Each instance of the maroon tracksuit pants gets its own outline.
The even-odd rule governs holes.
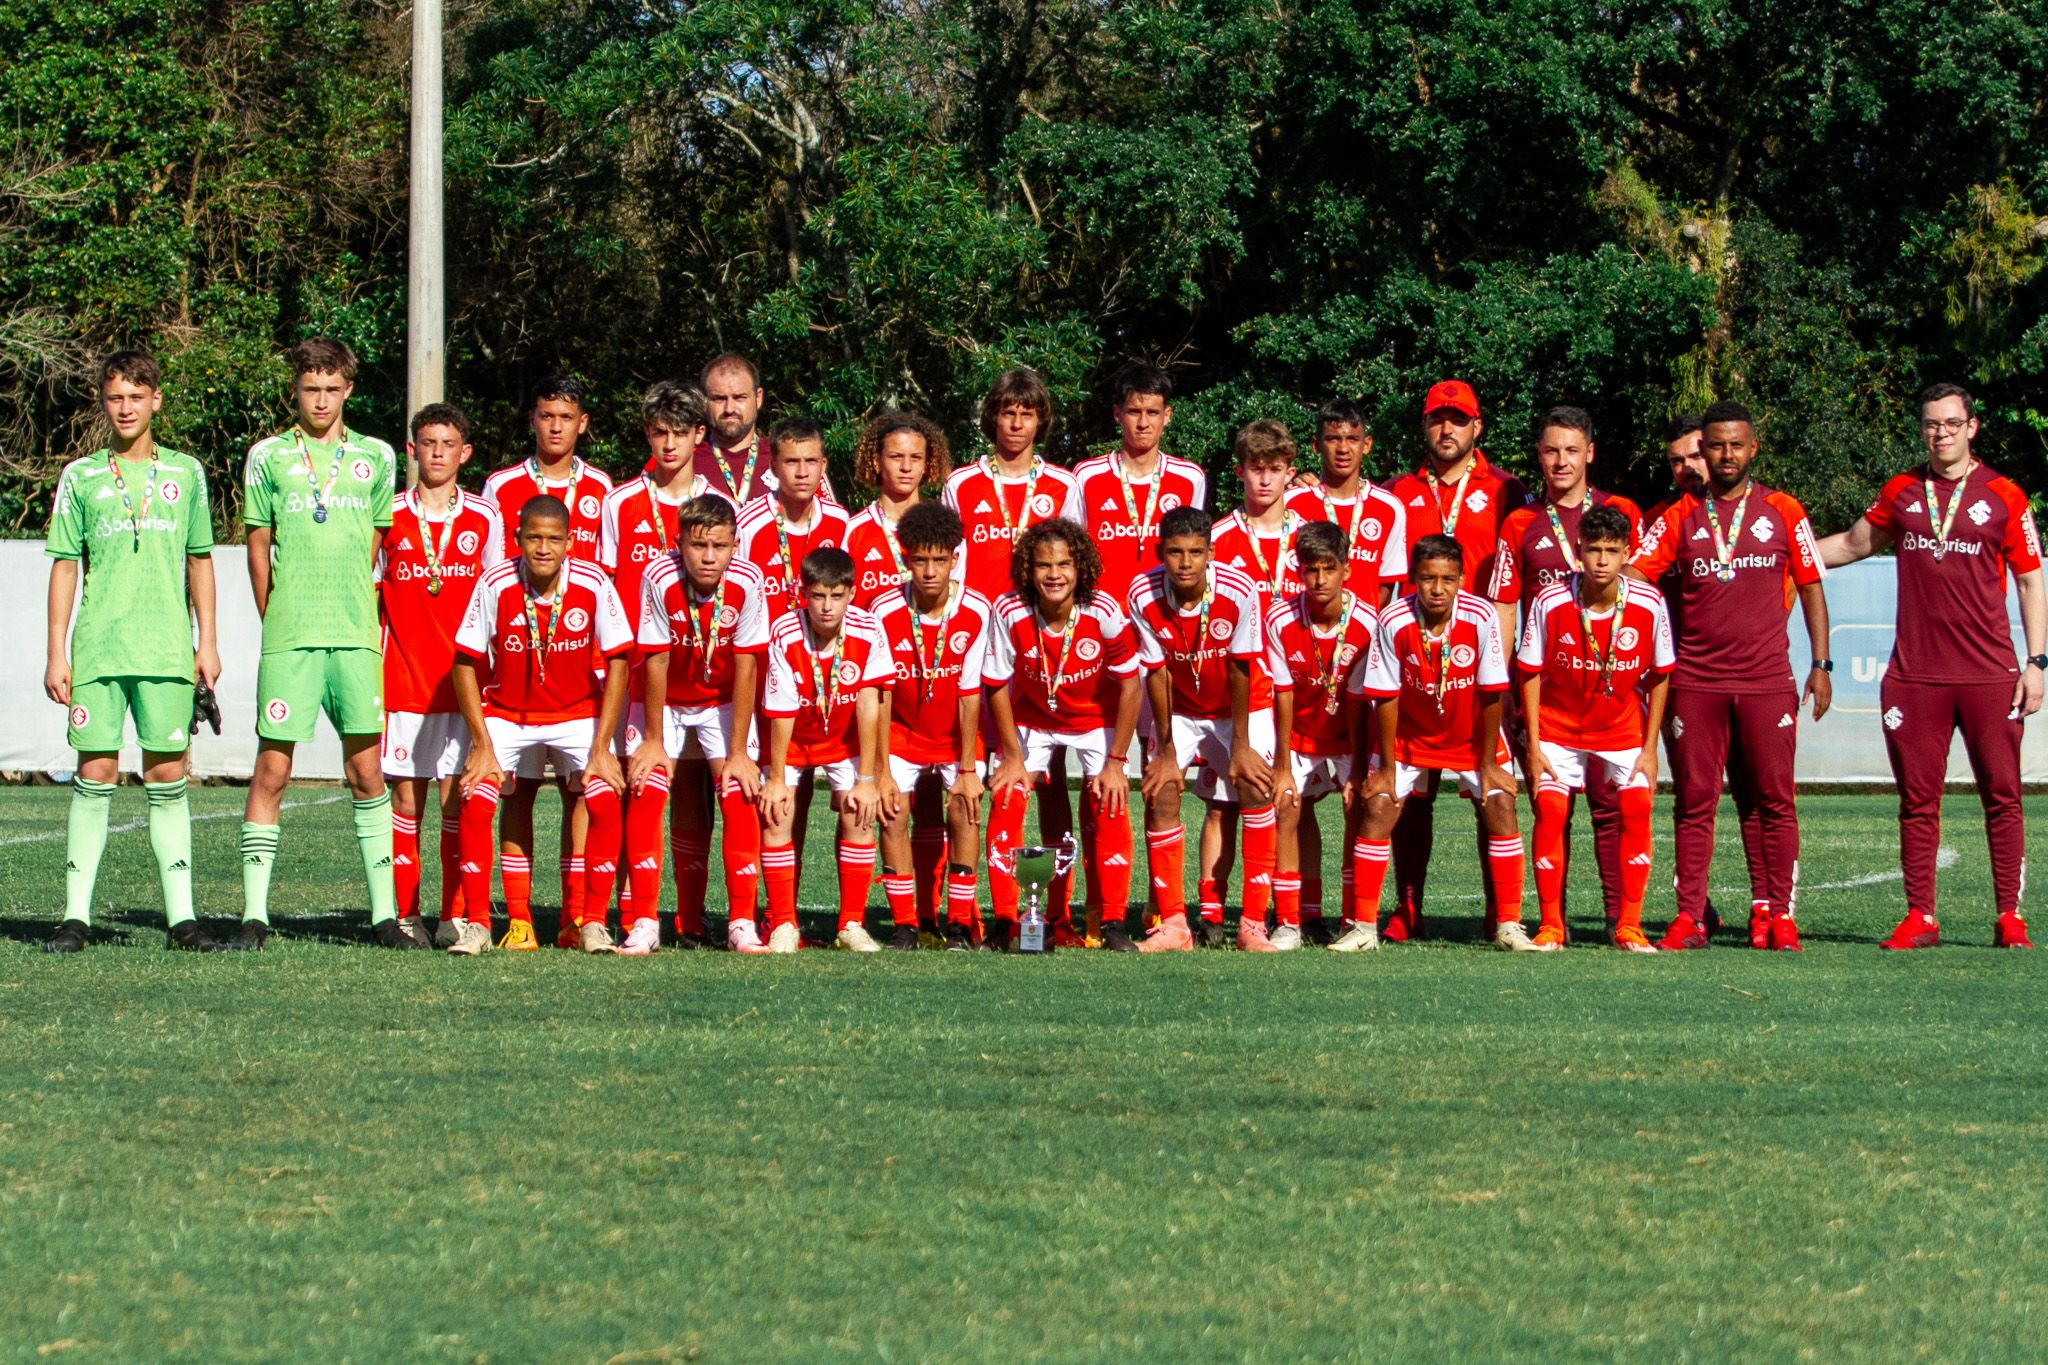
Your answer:
[[[1936,860],[1941,830],[1941,808],[1949,750],[1954,732],[1960,730],[1984,810],[1997,913],[2017,909],[2025,882],[2025,853],[2020,754],[2023,723],[2013,715],[2014,680],[2010,677],[1981,683],[1919,683],[1900,680],[1887,670],[1880,689],[1885,745],[1899,795],[1900,852],[1907,904],[1932,918],[1935,914]]]
[[[1666,739],[1671,752],[1674,787],[1676,909],[1704,921],[1715,841],[1716,817],[1725,772],[1744,827],[1754,826],[1757,837],[1749,853],[1753,901],[1768,901],[1774,913],[1786,914],[1794,909],[1799,851],[1794,775],[1799,698],[1789,685],[1768,692],[1740,694],[1671,688]],[[1759,862],[1764,876],[1762,886],[1755,881]]]

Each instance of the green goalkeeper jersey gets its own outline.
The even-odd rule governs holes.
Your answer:
[[[245,473],[244,522],[249,528],[268,528],[273,534],[271,591],[265,612],[262,649],[265,654],[304,648],[379,648],[380,629],[372,550],[377,530],[391,526],[397,459],[389,444],[343,428],[339,443],[327,447],[306,441],[297,427],[257,443],[249,453]]]
[[[107,449],[68,463],[59,479],[45,550],[52,559],[85,561],[84,590],[71,638],[71,670],[74,684],[112,677],[194,678],[194,643],[187,584],[187,557],[210,554],[214,543],[204,471],[191,456],[158,447],[149,461],[117,461]]]

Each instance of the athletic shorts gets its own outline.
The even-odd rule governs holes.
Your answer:
[[[1079,757],[1083,777],[1092,777],[1101,772],[1108,760],[1108,745],[1113,733],[1110,728],[1073,732],[1065,732],[1019,727],[1027,773],[1034,777],[1043,776],[1049,771],[1055,749],[1064,748]]]
[[[1395,768],[1394,797],[1403,801],[1415,792],[1426,774],[1432,771],[1451,773],[1457,778],[1461,796],[1475,801],[1480,798],[1482,786],[1478,770],[1442,770],[1416,767],[1397,761]],[[1381,764],[1376,754],[1371,762],[1371,771],[1378,772]]]
[[[558,774],[579,773],[586,767],[595,730],[594,717],[526,726],[501,717],[486,717],[486,727],[501,771],[526,775],[526,763],[530,758],[537,773],[541,762],[552,762]]]
[[[1313,755],[1294,750],[1288,756],[1291,772],[1300,800],[1309,801],[1339,792],[1350,780],[1353,763],[1352,755]]]
[[[263,739],[284,742],[306,742],[314,738],[316,717],[324,709],[337,733],[343,736],[381,735],[384,730],[382,653],[375,648],[323,648],[311,647],[262,653],[257,678],[258,710],[257,734]]]
[[[927,774],[936,775],[942,789],[950,790],[959,773],[958,762],[936,763],[922,763],[891,753],[888,760],[891,774],[900,790],[907,796],[913,792],[921,779]]]
[[[824,764],[801,766],[786,765],[784,769],[784,783],[793,790],[819,773],[825,774],[832,793],[841,794],[851,790],[858,778],[858,760],[849,758]]]
[[[1585,791],[1589,772],[1602,789],[1611,791],[1632,787],[1649,788],[1647,778],[1639,773],[1631,774],[1640,757],[1640,750],[1610,751],[1576,750],[1542,740],[1539,745],[1556,781],[1539,781],[1539,789],[1561,789],[1573,792]]]
[[[665,749],[670,757],[680,759],[687,753],[707,761],[721,761],[730,755],[728,740],[731,728],[732,707],[729,702],[714,705],[665,708],[663,739]],[[748,748],[751,757],[753,746],[751,734],[748,738]]]
[[[1233,721],[1228,718],[1204,718],[1173,715],[1172,728],[1178,765],[1185,771],[1192,770],[1194,792],[1204,800],[1237,805],[1242,799],[1228,778],[1233,737]],[[1275,730],[1271,711],[1254,711],[1248,718],[1248,741],[1251,749],[1270,763],[1275,751]]]
[[[381,753],[382,771],[386,777],[432,779],[458,776],[468,755],[470,735],[466,723],[460,713],[409,713],[387,712]]]
[[[183,754],[190,746],[189,728],[193,718],[195,683],[189,679],[114,676],[73,684],[68,717],[68,742],[74,750],[90,753],[119,751],[123,743],[125,716],[132,713],[138,746],[147,753]]]

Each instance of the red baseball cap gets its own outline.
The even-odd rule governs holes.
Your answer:
[[[1437,383],[1428,391],[1423,408],[1424,415],[1447,408],[1462,412],[1471,417],[1480,417],[1480,408],[1476,393],[1470,385],[1460,380],[1445,380]]]

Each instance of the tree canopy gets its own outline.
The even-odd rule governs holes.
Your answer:
[[[1760,413],[1765,478],[1805,499],[1823,531],[1847,524],[1886,473],[1914,460],[1911,394],[1937,378],[1969,384],[1985,409],[1984,454],[2040,495],[2048,483],[2048,0],[1971,7],[1910,0],[1567,4],[1554,0],[1157,0],[1105,5],[1096,0],[456,0],[447,18],[450,393],[479,423],[479,473],[524,449],[522,395],[542,372],[573,372],[596,394],[593,455],[617,470],[636,464],[638,393],[729,348],[758,360],[772,406],[819,417],[843,460],[861,418],[888,405],[918,406],[967,441],[981,391],[1006,366],[1039,368],[1062,405],[1055,447],[1066,456],[1111,439],[1105,380],[1128,357],[1165,364],[1181,389],[1170,444],[1222,474],[1231,430],[1256,415],[1282,418],[1301,436],[1324,396],[1356,397],[1373,416],[1378,473],[1413,465],[1420,394],[1450,374],[1481,392],[1493,457],[1527,472],[1532,417],[1558,401],[1595,413],[1602,485],[1652,496],[1666,485],[1657,433],[1671,415],[1731,396]],[[0,0],[0,109],[11,132],[0,151],[0,524],[39,530],[59,466],[94,438],[93,358],[113,345],[146,344],[166,362],[165,439],[230,475],[252,438],[289,420],[283,351],[316,331],[342,336],[365,358],[354,424],[394,438],[402,426],[409,14],[358,0]]]

